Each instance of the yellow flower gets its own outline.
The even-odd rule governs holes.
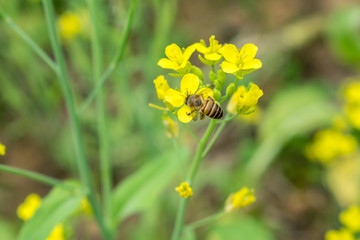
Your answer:
[[[325,236],[325,240],[355,240],[355,239],[351,232],[346,229],[343,229],[339,230],[331,230],[327,231],[327,232]]]
[[[160,75],[153,81],[155,85],[156,90],[159,100],[164,100],[165,98],[165,94],[169,87],[167,80],[165,79],[163,75]]]
[[[262,67],[262,62],[258,59],[254,59],[258,49],[254,44],[246,44],[242,47],[240,52],[235,45],[231,44],[227,44],[220,50],[225,59],[221,65],[222,70],[226,73],[234,74],[236,76],[241,79],[247,74]]]
[[[352,153],[356,150],[357,146],[357,142],[355,138],[351,135],[345,134],[338,130],[334,129],[327,129],[319,131],[315,134],[313,142],[307,146],[305,151],[308,158],[312,160],[320,161],[324,164],[328,164],[334,159],[340,156],[344,156],[348,155]]]
[[[50,234],[46,239],[47,240],[65,240],[64,233],[64,229],[63,224],[60,224],[56,225],[52,232]]]
[[[180,49],[180,47],[175,44],[170,44],[172,45],[167,46],[165,50],[165,55],[169,58],[163,58],[159,60],[158,65],[163,68],[166,69],[172,69],[178,72],[184,72],[184,70],[191,70],[186,67],[190,66],[188,65],[188,61],[192,54],[195,50],[195,46],[190,46],[184,50]]]
[[[194,74],[189,73],[185,74],[181,81],[180,86],[181,91],[175,90],[171,88],[165,93],[165,100],[175,107],[181,107],[177,112],[178,119],[183,123],[187,123],[191,121],[196,114],[196,112],[187,105],[185,103],[188,97],[193,94],[201,94],[205,100],[209,97],[213,97],[213,91],[209,88],[201,88],[198,90],[200,83],[200,79]]]
[[[213,34],[209,39],[209,47],[206,47],[205,41],[203,40],[200,41],[200,43],[196,43],[192,46],[195,46],[196,50],[204,55],[204,57],[203,58],[200,54],[199,57],[199,58],[204,64],[209,65],[213,65],[217,63],[221,60],[222,56],[220,53],[220,50],[222,46],[223,45],[219,44],[217,40],[215,40],[215,36]]]
[[[92,215],[93,213],[91,206],[87,198],[83,198],[81,201],[80,212],[84,212],[87,215]]]
[[[59,30],[60,36],[66,40],[69,40],[73,38],[78,34],[79,34],[81,29],[80,18],[78,15],[72,12],[64,12],[60,17],[57,22],[57,25]]]
[[[344,108],[345,113],[351,125],[352,126],[357,129],[360,129],[360,105],[352,104],[346,104]]]
[[[356,205],[353,205],[346,210],[341,213],[339,218],[343,225],[353,232],[359,232],[360,230],[360,207]]]
[[[19,218],[25,221],[29,220],[34,214],[38,208],[41,204],[41,199],[39,195],[33,193],[28,195],[22,204],[21,203],[17,209],[17,214]]]
[[[6,151],[6,149],[5,145],[4,145],[0,143],[0,155],[5,155]]]
[[[242,189],[235,193],[232,193],[227,199],[225,205],[225,211],[228,212],[241,208],[245,207],[256,201],[256,197],[253,194],[254,190],[252,189],[248,189],[247,187],[243,187]]]
[[[187,198],[193,195],[193,193],[192,189],[187,182],[182,182],[179,187],[175,188],[176,191],[179,192],[180,196],[184,198]]]
[[[166,136],[170,138],[176,138],[178,136],[179,132],[178,124],[174,121],[168,116],[166,116],[166,115],[162,117],[163,123],[166,129]]]
[[[233,94],[227,106],[227,111],[232,114],[234,115],[238,113],[242,115],[246,115],[251,113],[255,111],[255,107],[257,103],[259,98],[263,95],[263,91],[255,84],[251,83],[250,86],[249,90],[248,90],[243,86],[238,87],[237,91]]]
[[[360,93],[359,95],[360,89],[360,81],[353,81],[351,82],[346,84],[344,90],[344,97],[346,102],[352,104],[360,104]]]

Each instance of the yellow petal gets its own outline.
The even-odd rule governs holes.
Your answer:
[[[253,44],[246,44],[241,48],[240,52],[240,56],[242,57],[243,62],[246,62],[252,60],[255,56],[257,52],[258,48],[258,47]]]
[[[246,70],[249,69],[258,69],[262,67],[262,62],[258,59],[253,59],[253,60],[246,62],[242,65],[242,69]]]
[[[158,65],[159,66],[165,69],[173,69],[175,70],[179,68],[179,64],[178,66],[177,62],[169,60],[170,59],[163,58],[159,60]]]
[[[195,50],[196,49],[194,45],[194,44],[186,48],[183,54],[183,62],[187,62]]]
[[[167,46],[165,50],[165,53],[168,58],[173,61],[179,61],[177,60],[182,59],[183,54],[180,48],[180,47],[175,44],[170,44],[172,45]]]
[[[221,53],[228,62],[230,62],[234,63],[238,62],[238,50],[236,46],[232,44],[226,44],[226,45],[222,47],[220,51]]]
[[[177,113],[178,118],[181,122],[186,123],[190,122],[196,114],[196,112],[191,113],[192,111],[190,107],[186,105],[185,105],[179,109]]]
[[[205,59],[212,61],[216,61],[220,60],[222,56],[220,54],[216,53],[209,53],[211,54],[206,54],[204,55]]]
[[[221,64],[221,66],[222,70],[226,73],[234,73],[240,70],[240,68],[235,64],[227,61],[223,61]]]
[[[185,74],[181,81],[180,86],[181,92],[187,96],[193,94],[197,91],[198,88],[200,83],[200,79],[195,75],[190,73],[186,74]]]
[[[198,52],[203,53],[203,54],[208,52],[208,49],[204,44],[200,43],[196,43],[192,46],[194,46]]]
[[[163,75],[160,75],[153,81],[155,85],[156,90],[159,100],[163,100],[165,96],[165,92],[169,89],[169,86],[166,79],[165,79]]]
[[[165,94],[165,100],[169,102],[171,104],[176,107],[178,107],[182,106],[185,102],[185,96],[180,92],[170,88]]]

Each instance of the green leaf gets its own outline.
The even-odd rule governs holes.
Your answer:
[[[334,107],[329,97],[319,87],[313,86],[298,86],[291,89],[287,89],[274,97],[267,110],[259,130],[260,134],[260,142],[254,153],[247,163],[244,168],[244,179],[248,178],[250,182],[256,182],[263,173],[268,167],[285,144],[294,137],[298,135],[307,133],[324,126],[329,125],[337,111]]]
[[[0,227],[1,239],[8,240],[15,239],[16,233],[15,228],[10,222],[5,220],[5,219],[0,218]]]
[[[248,217],[245,218],[237,219],[231,222],[227,221],[221,224],[214,226],[206,238],[208,240],[218,239],[235,240],[243,239],[246,240],[273,240],[274,238],[273,234],[270,231],[262,222],[254,218]]]
[[[75,213],[77,211],[78,211],[81,205],[81,201],[86,195],[80,191],[76,192],[65,190],[56,186],[42,201],[41,206],[37,210],[32,218],[24,223],[20,231],[18,240],[42,240],[47,238],[57,224],[62,223]],[[75,187],[80,187],[79,183],[69,182],[67,184],[71,184]]]
[[[356,66],[360,66],[360,30],[359,32],[360,24],[360,5],[338,9],[331,15],[328,22],[327,31],[327,39],[331,48],[339,59],[349,65]]]
[[[112,215],[113,224],[117,224],[121,220],[130,215],[145,209],[153,204],[158,199],[159,195],[164,188],[167,187],[172,191],[173,187],[170,188],[168,185],[171,179],[181,166],[179,161],[183,162],[187,155],[185,150],[181,151],[179,149],[178,153],[171,151],[167,152],[153,160],[149,160],[146,164],[133,174],[127,178],[116,187],[113,193],[112,204],[113,202],[113,217]]]

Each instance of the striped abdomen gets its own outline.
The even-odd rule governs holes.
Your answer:
[[[211,118],[218,119],[220,119],[223,115],[223,111],[221,107],[210,97],[206,99],[205,102],[200,110],[200,111],[206,115]]]

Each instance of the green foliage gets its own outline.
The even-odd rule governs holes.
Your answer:
[[[327,35],[330,46],[338,58],[338,59],[351,66],[356,67],[360,67],[360,30],[359,32],[360,24],[360,5],[340,9],[334,12],[327,23]]]

